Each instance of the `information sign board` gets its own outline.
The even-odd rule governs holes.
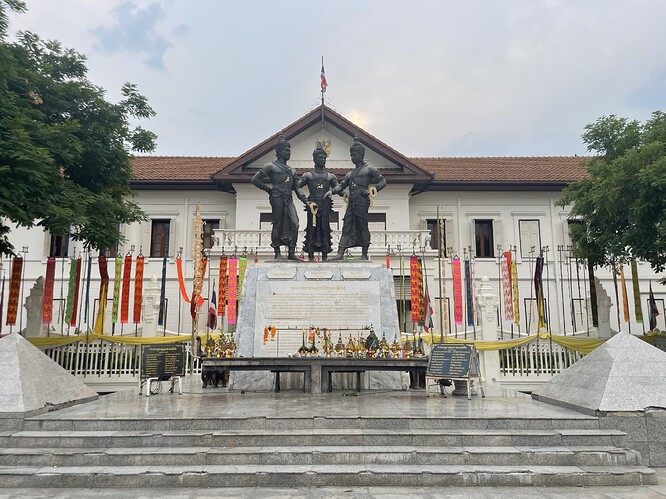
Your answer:
[[[185,376],[185,344],[181,343],[161,345],[144,345],[142,349],[141,368],[141,378],[157,378],[165,380],[173,376]]]

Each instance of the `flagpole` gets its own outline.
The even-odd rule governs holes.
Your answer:
[[[438,204],[437,209],[437,221],[438,253],[438,264],[439,292],[440,296],[439,305],[440,331],[440,343],[442,343],[444,331],[444,313],[443,302],[444,298],[442,290],[444,285],[442,278],[442,263],[443,253],[441,232],[442,228],[440,218],[440,207]]]
[[[321,135],[322,145],[323,147],[324,135],[324,94],[326,90],[325,80],[324,63],[324,58],[322,55],[321,86],[321,107],[320,105],[321,113]]]

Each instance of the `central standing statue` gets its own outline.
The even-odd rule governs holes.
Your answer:
[[[304,194],[299,188],[295,171],[287,162],[291,155],[290,143],[285,140],[283,136],[279,135],[279,139],[275,147],[277,159],[273,162],[264,166],[253,176],[252,181],[254,185],[268,193],[272,211],[271,245],[274,249],[276,259],[281,257],[280,246],[285,245],[288,249],[288,259],[297,260],[295,249],[298,235],[299,219],[293,202],[292,191],[294,191],[300,200],[307,205],[307,200]],[[273,187],[268,186],[264,181],[267,177]]]
[[[350,149],[351,160],[355,166],[332,191],[333,194],[341,195],[345,188],[349,188],[348,204],[343,221],[343,226],[337,254],[334,260],[339,260],[344,257],[344,253],[348,248],[358,246],[362,247],[362,258],[368,260],[368,248],[370,244],[370,234],[368,224],[368,213],[372,197],[387,185],[386,181],[377,168],[367,165],[364,161],[365,149],[358,138],[354,136],[354,142]],[[376,183],[372,188],[370,183]]]
[[[308,255],[309,260],[313,261],[315,252],[321,252],[323,261],[327,261],[327,256],[332,250],[332,244],[330,222],[330,215],[332,208],[331,190],[338,185],[337,177],[325,169],[327,154],[319,143],[313,153],[314,169],[304,174],[299,181],[299,187],[308,186],[309,191],[307,213],[307,225],[304,246],[304,250]]]

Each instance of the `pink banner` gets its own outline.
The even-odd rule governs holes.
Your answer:
[[[236,325],[236,320],[237,280],[237,258],[231,257],[228,261],[228,287],[227,291],[228,295],[227,313],[228,325]]]
[[[461,263],[459,258],[455,257],[452,261],[453,288],[454,310],[454,320],[456,325],[463,325],[463,307],[462,284]]]
[[[503,292],[504,318],[505,321],[514,321],[512,286],[511,285],[511,252],[505,252],[501,259],[502,286]]]

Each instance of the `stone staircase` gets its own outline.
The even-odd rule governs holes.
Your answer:
[[[192,487],[429,486],[616,486],[657,484],[655,472],[641,465],[640,454],[624,447],[625,433],[615,430],[601,430],[597,418],[518,418],[336,417],[158,418],[92,419],[33,417],[26,420],[23,430],[0,432],[0,488]]]

